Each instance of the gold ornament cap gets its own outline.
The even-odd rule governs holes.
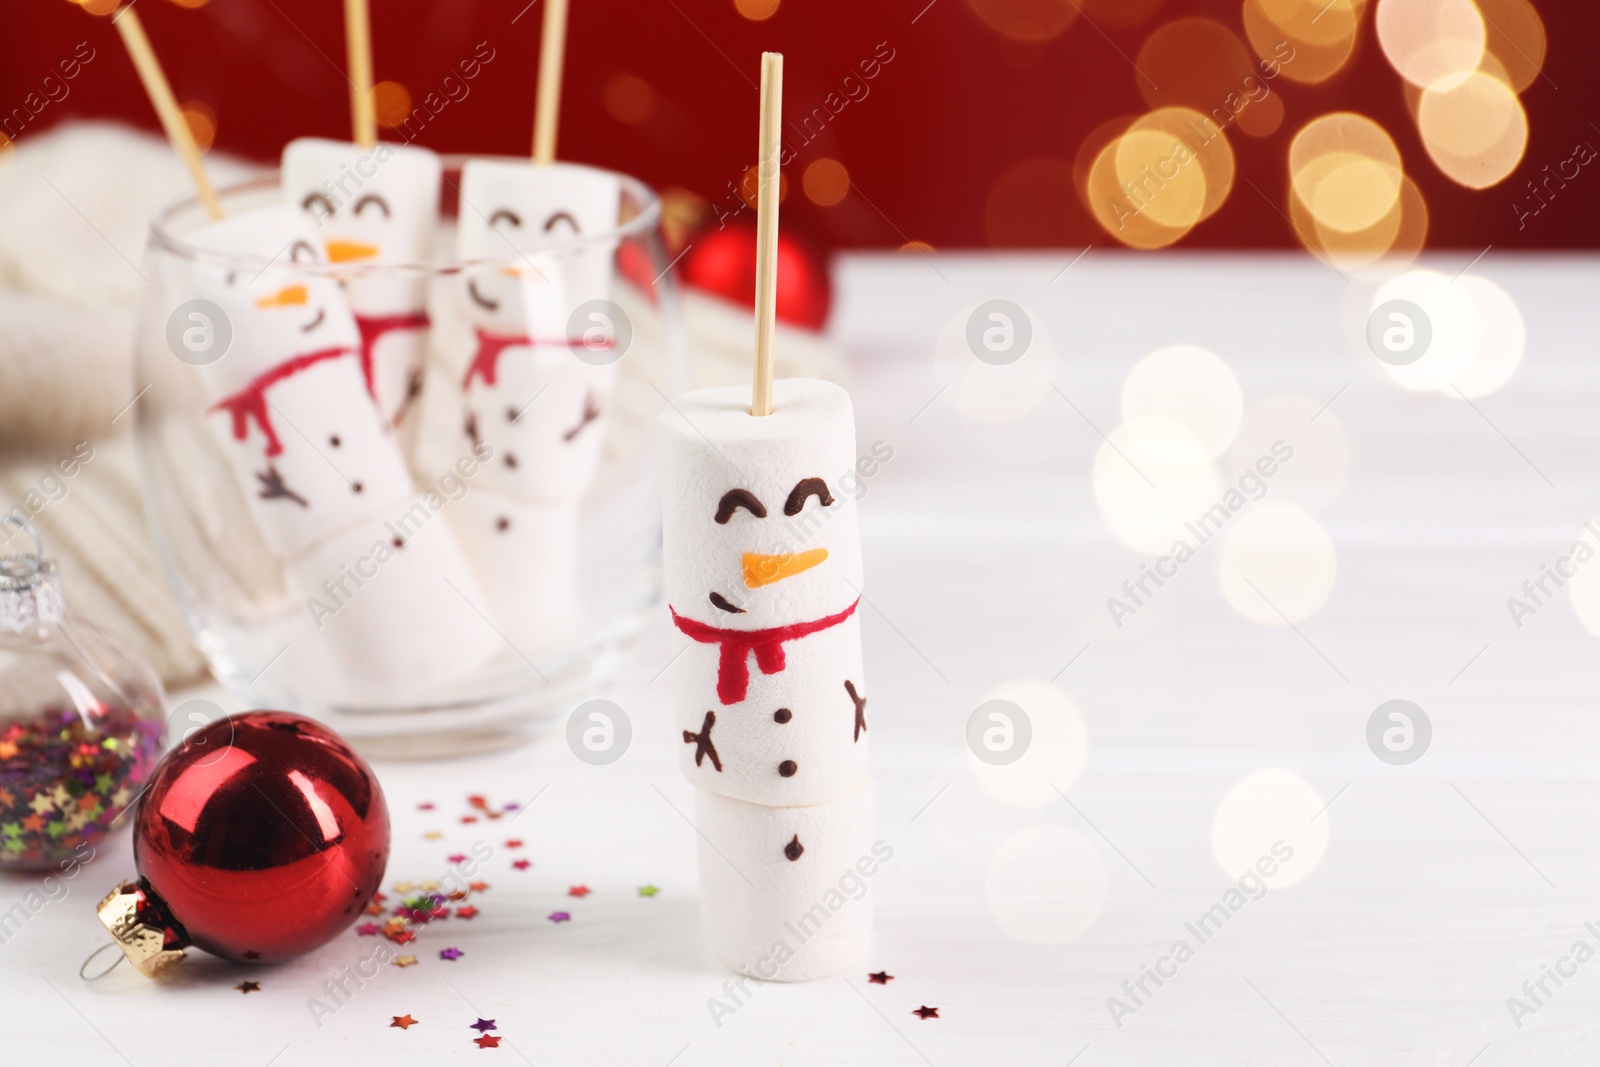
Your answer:
[[[146,890],[137,883],[124,882],[117,885],[98,905],[97,914],[127,958],[144,976],[154,978],[167,967],[185,958],[183,950],[166,947],[167,932],[162,924],[153,925],[140,915],[140,907],[151,902]]]

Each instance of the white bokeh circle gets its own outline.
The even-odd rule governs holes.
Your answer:
[[[1108,893],[1108,878],[1103,859],[1092,843],[1074,830],[1058,824],[1045,824],[1018,832],[1003,842],[987,867],[985,897],[993,916],[1008,933],[1025,942],[1044,945],[1068,942],[1086,931],[1103,912]]]
[[[1279,626],[1297,623],[1311,616],[1327,602],[1337,578],[1337,552],[1324,527],[1309,513],[1293,504],[1269,502],[1257,505],[1235,517],[1226,530],[1217,556],[1217,575],[1225,600],[1247,619],[1263,625]]]
[[[1273,890],[1290,886],[1309,876],[1325,856],[1330,836],[1330,815],[1318,790],[1300,774],[1280,768],[1268,768],[1248,775],[1230,788],[1219,803],[1212,822],[1211,839],[1213,855],[1229,878],[1238,878],[1248,870],[1256,870]],[[1266,856],[1274,862],[1265,865],[1276,872],[1268,877],[1258,866]]]
[[[1020,679],[1001,684],[987,693],[978,704],[996,700],[1010,701],[1027,714],[1032,734],[1026,751],[1012,762],[996,766],[985,762],[968,750],[968,762],[979,783],[999,800],[1018,806],[1041,806],[1055,801],[1078,780],[1086,760],[1088,739],[1084,719],[1076,705],[1064,691],[1044,680]]]
[[[1121,407],[1124,423],[1147,418],[1166,419],[1186,426],[1212,458],[1225,452],[1238,431],[1244,405],[1243,394],[1238,381],[1228,364],[1213,352],[1195,345],[1181,344],[1159,349],[1142,358],[1131,370],[1122,388]]]

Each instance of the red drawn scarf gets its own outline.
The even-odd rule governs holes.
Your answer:
[[[361,339],[360,355],[362,368],[369,395],[377,401],[374,380],[374,349],[377,342],[384,334],[398,330],[427,329],[431,323],[426,311],[413,311],[380,316],[355,316]]]
[[[463,390],[469,388],[475,378],[480,378],[487,387],[497,383],[499,359],[505,349],[518,346],[537,347],[560,347],[570,349],[575,346],[584,346],[589,344],[582,340],[570,340],[532,339],[526,335],[510,335],[490,333],[481,328],[474,328],[479,345],[463,379]],[[610,347],[611,342],[607,341],[602,347]]]
[[[340,357],[352,353],[353,348],[339,347],[321,350],[292,358],[274,366],[251,380],[244,388],[212,405],[209,412],[226,411],[231,415],[233,436],[242,442],[248,437],[248,424],[253,419],[259,426],[266,440],[266,456],[280,455],[284,449],[271,421],[270,408],[265,391],[278,382],[321,361]]]
[[[698,643],[716,643],[720,645],[717,691],[722,704],[727,705],[743,702],[748,692],[749,676],[748,658],[753,651],[761,672],[769,675],[781,672],[786,666],[784,643],[833,627],[853,615],[859,603],[859,598],[842,612],[813,621],[759,630],[741,630],[718,628],[681,616],[669,606],[675,625],[687,636]]]

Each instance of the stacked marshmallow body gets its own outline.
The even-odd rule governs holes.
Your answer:
[[[435,153],[418,147],[381,144],[368,151],[353,143],[302,137],[288,143],[282,156],[281,179],[285,201],[300,207],[312,221],[328,257],[335,263],[352,265],[344,286],[360,330],[361,361],[373,396],[384,419],[392,426],[403,425],[419,387],[427,352],[426,273],[420,268],[431,263],[440,196],[441,164]]]
[[[482,575],[494,615],[513,645],[531,649],[558,643],[573,627],[578,610],[576,550],[580,506],[601,463],[612,391],[618,368],[605,350],[591,351],[575,341],[570,325],[587,301],[608,299],[611,290],[614,243],[589,239],[616,230],[621,188],[613,175],[583,167],[474,160],[463,168],[457,254],[463,264],[452,328],[441,339],[463,390],[462,435],[466,446],[493,450],[489,464],[475,481],[469,505],[455,513],[458,533]]]
[[[853,414],[847,393],[832,383],[804,379],[776,381],[772,415],[752,416],[748,387],[700,389],[684,396],[660,419],[665,587],[675,626],[691,642],[673,668],[682,772],[699,790],[700,829],[715,847],[711,855],[702,844],[702,905],[710,944],[723,964],[764,979],[801,980],[837,973],[862,962],[870,928],[869,904],[857,899],[831,914],[827,934],[797,943],[796,924],[873,845],[872,794],[867,772],[868,733],[858,614],[862,569],[855,499],[845,490],[855,465]]]
[[[460,614],[445,582],[476,591],[471,571],[445,522],[425,522],[400,448],[374,403],[360,365],[357,327],[340,285],[326,274],[326,263],[310,221],[295,208],[285,205],[240,214],[207,227],[189,238],[200,253],[190,262],[167,256],[164,287],[173,306],[198,298],[216,306],[231,330],[232,342],[222,357],[196,370],[208,398],[211,424],[266,543],[278,553],[297,592],[337,609],[315,621],[345,682],[373,701],[414,698],[418,688],[470,670],[487,659],[491,636]]]

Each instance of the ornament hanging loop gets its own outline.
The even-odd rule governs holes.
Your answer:
[[[42,540],[38,531],[33,524],[13,513],[7,512],[0,519],[0,527],[10,523],[30,536],[35,549],[31,555],[23,554],[5,557],[8,562],[14,560],[28,569],[21,573],[17,577],[28,577],[37,572],[43,560]]]
[[[79,976],[83,981],[90,982],[103,978],[123,962],[126,957],[120,950],[120,946],[115,942],[108,942],[97,949],[86,958],[80,967]],[[94,960],[109,949],[119,949],[118,953],[111,963],[92,975],[85,973]]]

